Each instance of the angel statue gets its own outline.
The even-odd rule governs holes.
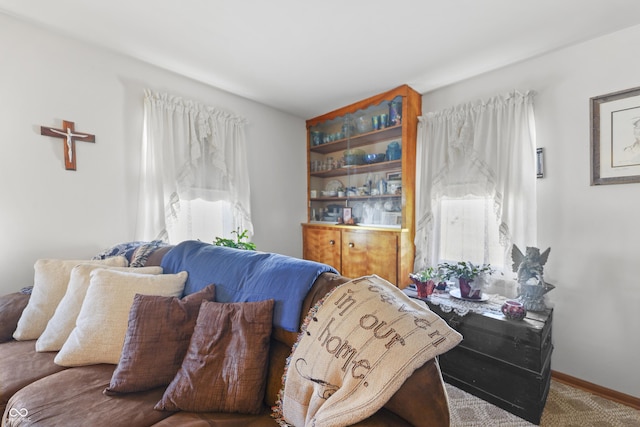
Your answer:
[[[544,285],[543,276],[543,267],[547,261],[550,251],[550,247],[541,253],[539,249],[535,247],[526,247],[526,255],[522,253],[520,249],[514,244],[512,249],[513,271],[517,273],[517,281],[520,283],[527,283],[531,278],[535,278],[537,284]]]

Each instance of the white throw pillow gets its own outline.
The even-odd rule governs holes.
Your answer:
[[[162,274],[163,270],[160,266],[141,267],[137,268],[127,267],[107,267],[102,265],[90,264],[79,264],[74,267],[71,272],[68,286],[65,294],[48,323],[44,331],[38,339],[35,346],[37,352],[56,351],[60,350],[76,325],[76,321],[90,283],[90,273],[97,268],[106,268],[117,271],[125,271],[143,274]]]
[[[128,263],[127,257],[118,256],[99,260],[73,260],[39,259],[34,266],[34,285],[30,299],[18,322],[16,330],[12,336],[17,340],[33,340],[39,338],[53,315],[59,303],[65,294],[73,267],[81,263],[126,267]]]
[[[76,326],[53,361],[60,366],[80,366],[104,363],[117,364],[121,354],[128,325],[129,312],[136,294],[167,296],[181,296],[188,275],[185,271],[175,274],[152,275],[100,269],[94,269],[90,275],[90,284],[76,322]]]

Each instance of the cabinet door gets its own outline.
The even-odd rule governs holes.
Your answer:
[[[366,230],[344,230],[342,238],[342,275],[352,278],[355,278],[366,275],[376,274],[392,283],[397,285],[397,233],[381,232]]]
[[[330,265],[341,272],[341,235],[340,230],[327,228],[303,227],[303,258],[306,259]]]

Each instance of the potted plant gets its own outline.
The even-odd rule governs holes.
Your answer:
[[[437,284],[443,280],[443,275],[439,268],[429,266],[415,273],[408,274],[409,276],[416,286],[419,298],[425,298],[432,294],[433,291]]]
[[[242,241],[245,239],[249,240],[248,229],[241,232],[238,227],[237,230],[230,233],[236,234],[236,240],[229,239],[218,237],[216,239],[213,243],[217,246],[231,247],[232,248],[247,250],[256,250],[256,246],[255,243],[248,241]]]
[[[476,265],[469,261],[460,261],[456,263],[441,263],[438,267],[443,273],[445,280],[455,279],[458,281],[460,290],[460,297],[470,299],[482,299],[482,286],[484,282],[484,276],[492,274],[494,271],[489,264]]]

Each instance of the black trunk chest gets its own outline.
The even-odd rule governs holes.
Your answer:
[[[549,390],[551,357],[553,346],[551,340],[552,319],[553,311],[529,312],[524,320],[510,320],[499,314],[488,312],[481,314],[470,312],[462,317],[453,311],[445,312],[437,305],[425,300],[433,311],[442,317],[451,326],[463,335],[463,341],[455,348],[440,356],[440,364],[445,381],[508,411],[532,423],[539,424]]]

